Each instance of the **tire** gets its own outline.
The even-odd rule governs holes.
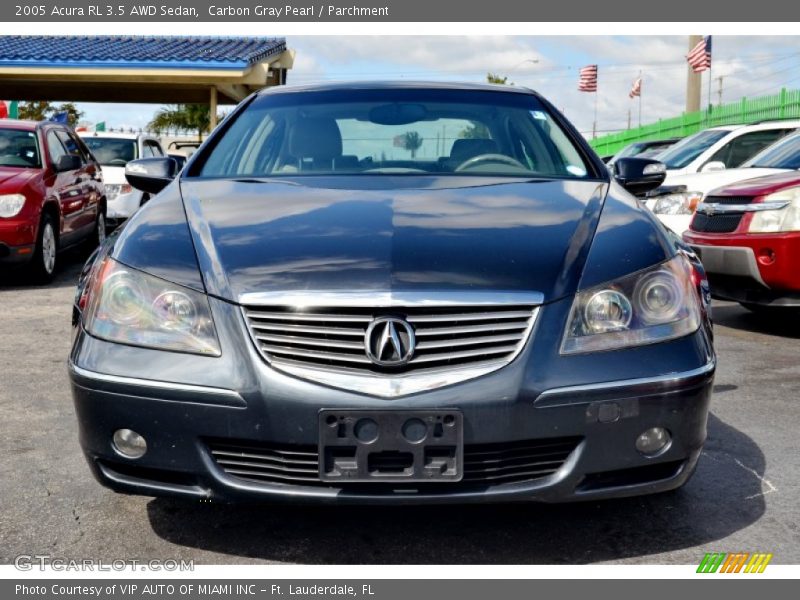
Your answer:
[[[32,262],[31,274],[35,282],[43,284],[47,284],[52,281],[56,273],[58,252],[58,238],[56,233],[56,229],[53,217],[46,213],[42,218],[41,222],[36,246]]]
[[[96,221],[93,238],[94,246],[99,247],[104,243],[107,236],[107,228],[105,214],[99,210]]]

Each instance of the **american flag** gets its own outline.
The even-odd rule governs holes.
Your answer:
[[[642,82],[642,78],[640,77],[633,82],[632,87],[629,93],[629,98],[633,99],[632,98],[641,96]]]
[[[712,52],[712,40],[711,36],[705,36],[689,53],[686,58],[694,73],[700,73],[711,68]]]
[[[578,90],[582,92],[597,92],[597,85],[598,67],[596,64],[586,66],[580,69],[580,75],[579,79]]]

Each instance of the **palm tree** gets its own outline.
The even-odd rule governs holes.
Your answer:
[[[202,135],[208,131],[210,122],[210,113],[208,104],[178,104],[165,107],[159,110],[148,124],[148,128],[157,133],[168,130],[189,131],[195,132],[198,137],[198,141],[202,141]]]
[[[417,131],[409,131],[402,135],[402,147],[411,152],[411,159],[415,158],[417,150],[420,148],[424,140]]]

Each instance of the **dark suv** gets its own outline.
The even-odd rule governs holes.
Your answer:
[[[58,123],[5,120],[0,123],[0,264],[24,264],[40,282],[49,282],[55,273],[58,251],[84,241],[101,242],[105,239],[105,198],[101,171],[92,154],[70,128]]]

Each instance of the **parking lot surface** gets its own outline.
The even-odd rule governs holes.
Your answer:
[[[541,563],[652,563],[697,564],[706,551],[772,552],[774,563],[800,563],[800,462],[797,457],[800,404],[799,318],[764,319],[732,304],[716,303],[714,315],[719,364],[708,430],[710,434],[696,474],[684,489],[668,494],[622,500],[562,505],[395,507],[226,506],[118,495],[102,487],[93,480],[79,448],[66,366],[70,342],[70,316],[73,288],[83,256],[75,254],[63,257],[61,273],[51,287],[35,287],[8,273],[0,273],[0,500],[0,563],[10,563],[18,554],[42,554],[71,559],[193,559],[199,564],[275,562],[288,563],[536,564]]]

